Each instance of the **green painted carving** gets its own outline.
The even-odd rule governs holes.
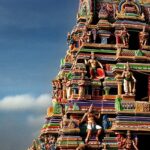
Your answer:
[[[70,71],[67,75],[67,77],[70,81],[73,77],[73,75]]]
[[[112,50],[98,49],[91,49],[87,48],[83,48],[79,51],[82,52],[86,52],[90,53],[88,52],[101,53],[107,53],[116,54],[116,50]]]
[[[65,112],[67,112],[69,107],[68,105],[65,105]]]
[[[132,69],[139,70],[150,70],[150,66],[148,63],[147,65],[145,64],[141,65],[143,64],[130,64],[130,68]],[[112,69],[112,70],[119,69],[124,69],[124,65],[122,64],[117,64],[113,66]]]
[[[61,105],[57,102],[55,102],[57,101],[53,102],[53,113],[56,114],[61,114],[62,113],[62,109]]]
[[[106,76],[105,81],[114,81],[117,80],[113,77],[107,77]]]
[[[80,0],[79,14],[79,16],[85,17],[89,15],[90,13],[90,0]]]
[[[61,59],[61,63],[60,61],[61,65],[63,65],[65,64],[65,60],[63,59]]]
[[[80,110],[79,106],[75,103],[74,102],[73,109],[73,110],[77,111]]]
[[[115,107],[116,111],[120,111],[124,109],[123,108],[121,104],[122,98],[116,98],[115,101]]]
[[[144,56],[144,54],[141,50],[137,50],[136,52],[135,50],[135,56]]]

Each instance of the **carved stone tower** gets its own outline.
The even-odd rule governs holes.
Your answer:
[[[68,49],[65,56],[61,61],[60,70],[58,74],[52,82],[53,89],[52,106],[48,108],[47,113],[46,121],[41,131],[41,133],[38,139],[34,140],[32,147],[29,149],[36,150],[48,149],[55,150],[97,150],[101,149],[106,150],[116,150],[120,149],[137,150],[145,150],[150,146],[149,142],[150,134],[150,2],[145,0],[80,0],[78,13],[77,14],[77,23],[71,32],[67,34]]]

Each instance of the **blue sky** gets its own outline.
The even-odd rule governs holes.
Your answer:
[[[76,16],[78,8],[78,0],[4,0],[0,0],[0,76],[0,145],[0,149],[7,150],[25,150],[33,138],[38,135],[38,131],[43,123],[43,116],[45,115],[46,109],[50,103],[51,83],[50,83],[57,73],[59,69],[60,59],[65,55],[67,48],[66,39],[68,30],[69,32],[76,23]]]

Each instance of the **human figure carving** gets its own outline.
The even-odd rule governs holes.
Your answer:
[[[122,30],[121,30],[119,35],[122,40],[122,41],[124,45],[124,46],[128,45],[129,38],[130,36],[125,26],[124,25]]]
[[[143,26],[143,30],[139,33],[140,47],[142,48],[142,46],[147,44],[148,39],[149,35],[145,30],[145,26]]]
[[[91,31],[93,38],[93,42],[96,43],[97,35],[97,30],[95,28],[91,30]]]
[[[134,77],[132,72],[131,72],[129,67],[129,63],[127,61],[127,63],[124,70],[122,74],[122,76],[124,80],[123,87],[124,85],[124,90],[125,94],[128,94],[126,95],[130,94],[131,95],[135,93],[135,85],[136,81],[135,77]]]
[[[138,148],[135,141],[132,139],[131,140],[131,135],[130,131],[127,131],[127,134],[123,148],[126,150],[138,150]]]
[[[94,53],[91,53],[91,57],[88,61],[86,60],[85,59],[85,64],[89,65],[90,73],[90,78],[93,79],[97,76],[97,68],[99,67],[103,69],[103,67],[101,63],[97,60],[95,58]]]
[[[70,122],[69,118],[68,120],[66,113],[62,118],[62,120],[60,124],[60,128],[62,129],[63,128],[67,128]]]
[[[63,99],[66,99],[67,98],[66,85],[67,81],[67,77],[65,76],[62,82],[63,88]]]
[[[66,117],[68,116],[65,114],[62,118],[62,120],[60,124],[60,127],[61,129],[66,128],[75,128],[76,126],[75,120],[74,120],[72,116],[70,116],[70,119]]]
[[[87,116],[87,135],[85,141],[87,144],[88,142],[88,141],[91,135],[95,128],[97,131],[96,138],[97,142],[99,139],[98,138],[101,132],[102,128],[100,125],[96,124],[96,119],[99,119],[101,114],[99,112],[99,115],[97,116],[92,112],[93,104],[92,104],[89,109],[87,113],[86,112],[81,121],[82,123]]]
[[[91,32],[92,31],[84,31],[82,36],[81,39],[81,43],[84,42],[85,43],[89,43],[91,39],[90,40]]]

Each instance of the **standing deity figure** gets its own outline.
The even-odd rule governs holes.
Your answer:
[[[124,70],[122,74],[122,78],[124,79],[123,87],[124,85],[124,91],[126,95],[130,94],[131,95],[135,93],[135,85],[136,81],[135,76],[134,78],[132,71],[131,73],[128,61],[127,63]]]
[[[117,39],[117,44],[119,44],[118,40],[118,36],[123,43],[125,47],[126,46],[128,45],[130,35],[129,34],[125,26],[123,26],[122,30],[120,30],[116,37]]]
[[[139,34],[140,47],[142,48],[142,46],[147,44],[148,39],[149,35],[145,30],[145,26],[143,26],[143,29]]]
[[[122,39],[123,43],[125,46],[128,45],[129,38],[130,36],[125,26],[124,26],[122,30],[121,31],[120,36]]]
[[[85,113],[81,121],[82,123],[86,117],[87,119],[87,135],[85,141],[87,144],[88,142],[88,141],[93,131],[94,133],[95,129],[97,131],[96,138],[97,142],[99,140],[99,136],[101,132],[102,128],[100,125],[96,124],[96,119],[99,119],[101,114],[99,112],[99,115],[97,116],[92,112],[93,104],[92,104],[89,109],[87,113]]]
[[[93,42],[96,43],[97,35],[97,30],[95,28],[91,30],[91,31],[93,38]]]
[[[66,87],[67,79],[67,78],[66,75],[62,81],[62,86],[63,84],[62,90],[63,88],[63,93],[62,96],[63,94],[63,99],[66,99],[67,97]]]
[[[101,63],[97,60],[95,58],[94,53],[91,53],[91,57],[88,61],[86,60],[85,59],[85,64],[89,65],[90,73],[90,78],[93,79],[97,76],[98,76],[97,69],[99,66],[102,70],[103,68],[103,67]],[[102,76],[103,76],[103,75],[102,74]]]
[[[85,16],[89,15],[90,11],[90,5],[88,1],[86,0],[80,0],[79,10],[78,15],[82,17],[87,17]]]

